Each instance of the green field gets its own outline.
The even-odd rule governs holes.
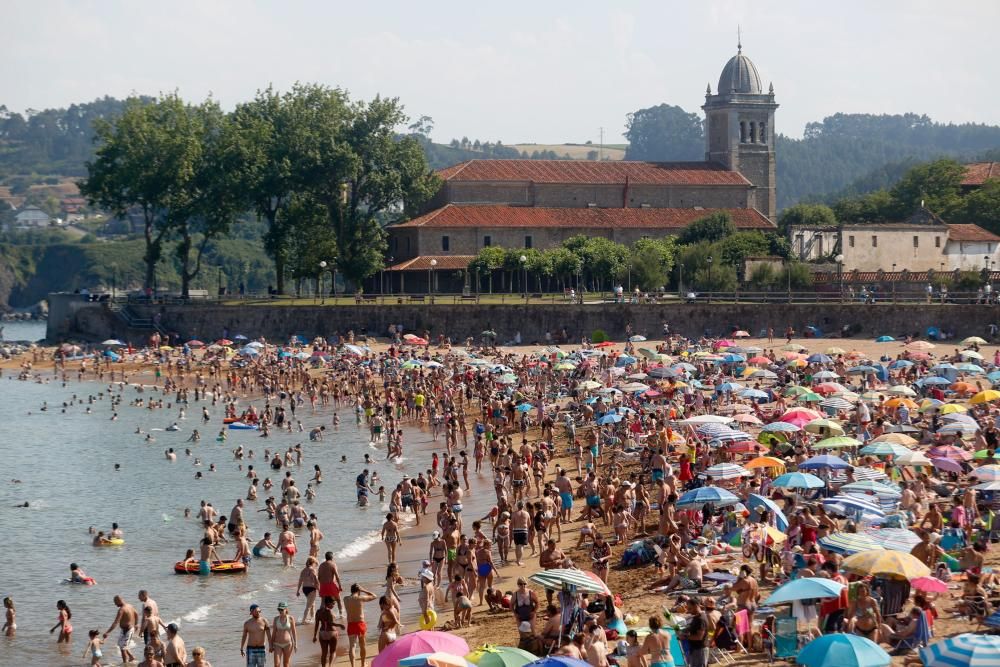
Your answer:
[[[539,144],[525,143],[512,146],[520,151],[530,154],[536,151],[552,151],[561,157],[567,154],[573,159],[585,160],[589,151],[601,151],[600,147],[596,144],[575,144],[571,143],[561,144]],[[603,148],[603,155],[605,159],[616,160],[624,159],[627,144],[605,144]]]

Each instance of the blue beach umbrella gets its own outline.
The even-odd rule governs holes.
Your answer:
[[[896,340],[891,336],[885,335],[884,335],[876,338],[875,341],[880,343],[883,342],[892,342]]]
[[[772,486],[783,488],[792,488],[811,489],[822,488],[826,486],[826,482],[818,477],[809,473],[795,472],[791,472],[779,476],[772,481]]]
[[[598,419],[597,422],[598,425],[603,425],[621,422],[624,416],[614,413],[608,413]]]
[[[719,506],[731,505],[739,502],[739,498],[732,493],[724,489],[713,486],[707,486],[691,490],[683,494],[676,503],[677,507],[689,507],[696,508],[708,504]]]
[[[770,423],[764,426],[761,430],[765,432],[779,432],[786,433],[797,432],[802,429],[794,424],[786,422],[779,422]]]
[[[843,469],[851,467],[846,461],[838,457],[830,455],[819,455],[813,457],[798,465],[798,469],[816,469],[828,467],[834,469]]]
[[[891,663],[891,656],[876,643],[864,637],[851,634],[835,633],[819,637],[813,640],[802,649],[795,658],[796,663],[805,667],[885,667]]]
[[[535,407],[529,403],[522,403],[517,405],[515,409],[519,412],[529,412]]]
[[[930,376],[919,380],[914,383],[919,386],[930,385],[948,385],[952,383],[952,381],[946,378],[939,376]]]
[[[912,367],[915,364],[912,361],[904,359],[899,359],[891,362],[888,366],[891,369]]]
[[[884,549],[883,545],[869,535],[862,533],[851,533],[838,532],[819,538],[818,543],[821,548],[843,555],[852,555],[859,552]]]
[[[965,633],[939,641],[924,648],[920,649],[920,656],[926,667],[992,667],[1000,664],[1000,637],[995,636],[969,633]]]
[[[833,362],[832,358],[825,354],[819,353],[815,353],[807,357],[806,361],[810,363],[816,363],[827,364]]]
[[[846,585],[830,579],[822,578],[806,577],[795,579],[777,588],[772,593],[763,604],[767,606],[791,602],[798,600],[838,597]]]
[[[752,509],[758,507],[764,507],[773,513],[776,520],[775,522],[778,529],[782,531],[786,531],[788,527],[788,521],[782,509],[772,499],[756,494],[750,494],[747,503],[748,507]]]
[[[726,382],[716,387],[716,391],[724,393],[730,393],[736,391],[740,391],[745,389],[742,385],[732,382]]]
[[[530,663],[524,667],[590,667],[589,663],[567,656],[563,656],[551,655]]]

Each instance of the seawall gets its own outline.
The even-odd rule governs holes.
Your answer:
[[[872,338],[881,335],[925,335],[930,326],[960,337],[975,335],[986,336],[989,325],[1000,322],[1000,306],[944,304],[794,304],[674,303],[662,305],[598,304],[564,304],[521,305],[425,304],[323,306],[244,305],[230,306],[207,304],[128,306],[133,317],[157,320],[166,331],[179,333],[182,339],[216,340],[225,332],[278,341],[300,334],[308,339],[350,331],[384,337],[390,324],[401,325],[408,331],[430,331],[432,338],[443,332],[459,344],[468,336],[478,337],[485,329],[497,332],[500,343],[511,340],[519,331],[524,342],[544,341],[546,332],[556,335],[564,330],[570,343],[599,330],[620,341],[629,322],[634,333],[659,338],[664,320],[675,331],[691,337],[726,334],[740,328],[756,336],[771,327],[779,339],[788,325],[803,333],[809,326],[818,328],[825,335],[838,335],[846,328],[853,337]],[[48,334],[49,341],[73,339],[96,341],[116,337],[137,342],[151,331],[129,329],[124,320],[104,305],[63,298],[73,295],[52,295]]]

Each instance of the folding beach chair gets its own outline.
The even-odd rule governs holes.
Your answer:
[[[791,618],[779,618],[775,621],[774,644],[774,657],[781,659],[789,658],[794,659],[797,655],[799,651],[798,632],[798,619],[793,617]]]

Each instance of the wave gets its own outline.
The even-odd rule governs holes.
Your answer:
[[[369,548],[381,541],[381,531],[371,531],[353,541],[340,550],[336,555],[336,559],[344,559],[353,558],[359,556]]]
[[[171,622],[180,624],[182,621],[187,623],[198,624],[206,620],[209,616],[211,610],[217,605],[211,604],[201,606],[183,615],[179,618],[172,621]]]

